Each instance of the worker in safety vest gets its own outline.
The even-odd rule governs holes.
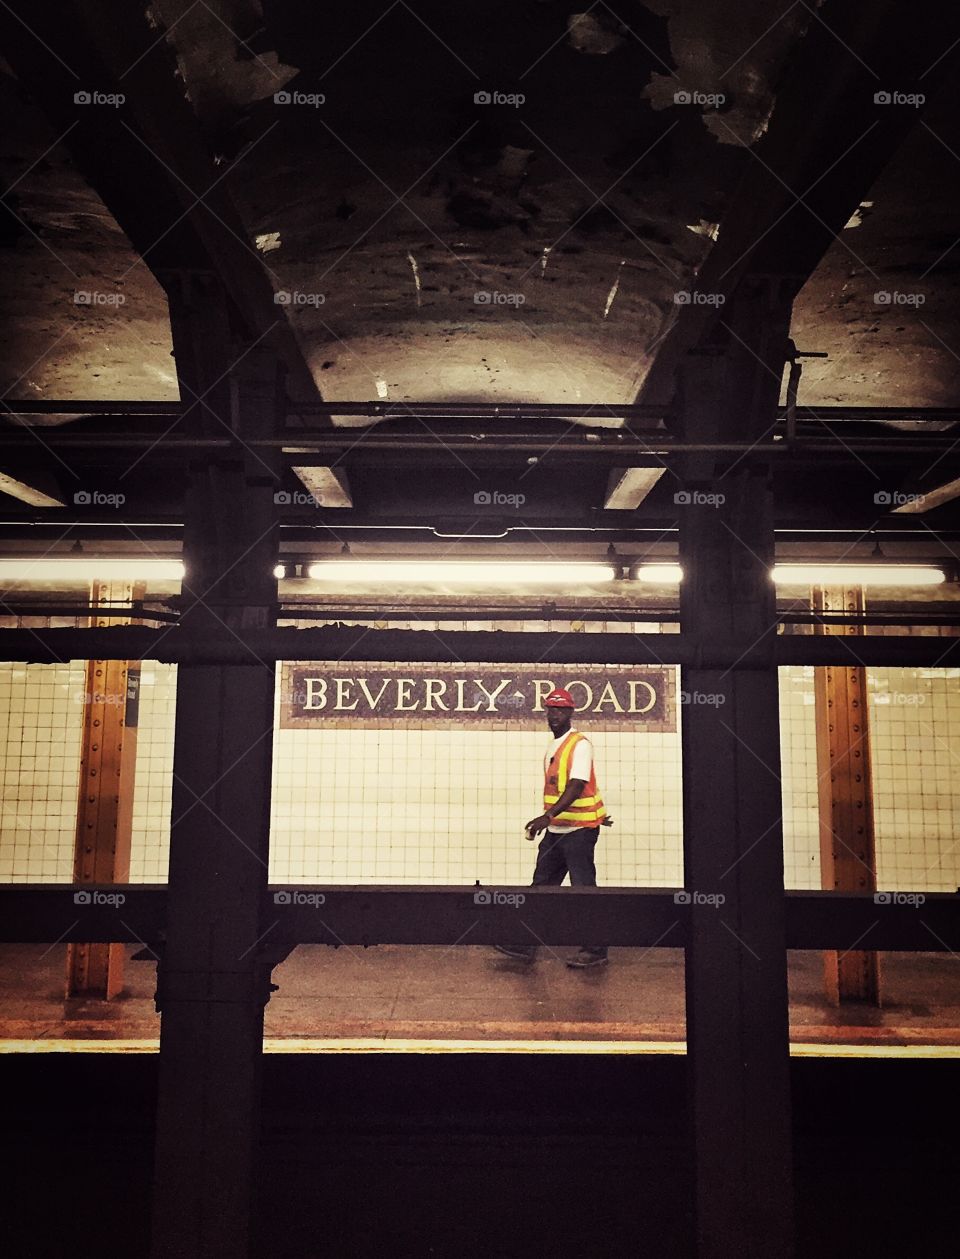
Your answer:
[[[553,738],[544,758],[544,811],[526,824],[526,838],[531,841],[545,831],[539,847],[532,885],[561,885],[568,874],[572,886],[597,886],[594,852],[601,825],[611,825],[597,786],[591,743],[585,736],[571,727],[576,704],[569,691],[558,687],[545,698],[546,716]],[[593,945],[583,947],[566,965],[577,968],[594,967],[605,964],[608,959],[606,946]],[[512,957],[532,961],[536,954],[536,946],[498,946],[498,951]]]

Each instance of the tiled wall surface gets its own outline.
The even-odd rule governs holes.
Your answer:
[[[523,823],[540,810],[541,764],[548,731],[336,729],[276,730],[270,880],[295,882],[526,883],[531,875],[535,850],[523,837]],[[960,788],[955,770],[960,756],[960,681],[957,670],[870,670],[879,885],[890,890],[954,890],[960,883]],[[3,809],[0,831],[0,881],[70,881],[72,872],[82,718],[83,664],[51,666],[0,665],[0,703]],[[593,732],[599,784],[616,826],[601,832],[597,867],[602,884],[629,886],[675,886],[682,883],[680,735]],[[139,883],[165,880],[168,854],[176,668],[143,662],[131,878]],[[820,887],[816,759],[812,668],[781,670],[781,715],[786,884],[796,888]]]
[[[780,669],[781,772],[784,832],[784,877],[786,887],[800,889],[820,889],[820,864],[814,688],[814,671],[812,666],[797,666]]]
[[[0,781],[3,793],[2,816],[0,820],[0,881],[72,882],[73,873],[85,683],[85,664],[79,661],[53,665],[0,664]]]
[[[378,881],[424,883],[529,883],[536,850],[522,835],[525,822],[542,811],[543,756],[550,732],[442,729],[279,730],[276,735],[271,874],[272,881]],[[679,734],[648,734],[641,737],[607,732],[591,735],[601,793],[615,824],[602,830],[597,853],[599,878],[607,884],[681,884]]]
[[[138,741],[131,844],[131,882],[163,883],[167,879],[173,771],[173,737],[175,712],[176,666],[144,660],[141,670]]]
[[[891,668],[869,672],[878,886],[884,889],[957,891],[960,880],[960,669]]]

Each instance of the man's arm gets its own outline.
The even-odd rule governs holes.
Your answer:
[[[586,784],[586,780],[571,778],[560,798],[543,813],[526,824],[527,839],[531,840],[535,839],[537,835],[545,830],[554,817],[569,808],[582,793]]]

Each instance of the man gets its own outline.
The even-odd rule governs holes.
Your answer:
[[[544,812],[526,824],[526,838],[531,841],[546,831],[540,843],[532,885],[560,885],[569,873],[572,886],[597,886],[594,852],[601,825],[611,825],[597,787],[591,743],[571,726],[576,705],[568,690],[557,688],[545,698],[546,716],[553,738],[544,758]],[[577,968],[598,967],[608,962],[607,946],[584,946],[566,965]],[[534,961],[537,946],[498,946],[499,952],[521,960]]]

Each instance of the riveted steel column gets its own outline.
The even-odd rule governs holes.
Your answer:
[[[771,655],[767,664],[721,669],[681,667],[685,886],[692,905],[686,972],[689,1099],[693,1125],[697,1259],[785,1259],[793,1253],[793,1205],[780,767],[778,675]],[[682,563],[681,624],[706,649],[716,636],[734,637],[746,650],[771,639],[777,621],[771,574],[774,535],[769,470],[761,460],[744,459],[724,466],[712,457],[689,464],[678,504]],[[757,286],[724,320],[736,332],[691,356],[681,373],[683,437],[700,441],[735,432],[756,438],[773,418],[790,310],[765,286]]]
[[[158,1003],[162,1012],[152,1251],[154,1259],[245,1259],[249,1255],[259,1128],[259,1095],[264,1006],[270,977],[257,952],[270,924],[261,922],[259,905],[267,882],[275,670],[252,652],[243,664],[182,664],[178,671],[167,934],[158,976]],[[241,643],[247,630],[275,624],[277,548],[273,467],[243,444],[245,436],[273,432],[282,406],[279,369],[272,355],[231,343],[222,293],[217,285],[194,277],[171,312],[183,401],[192,411],[193,431],[234,434],[237,445],[226,455],[192,466],[184,541],[182,616],[195,633],[227,627]]]
[[[84,713],[74,870],[74,880],[78,885],[123,883],[129,880],[139,704],[140,665],[137,661],[95,659],[86,662],[83,708]],[[125,947],[122,943],[85,943],[67,945],[66,997],[114,998],[122,991]],[[91,588],[91,603],[128,603],[145,598],[144,583],[95,581]],[[89,617],[90,627],[136,623],[132,617]]]
[[[826,890],[849,891],[876,891],[876,856],[866,667],[859,665],[852,650],[850,666],[825,666],[814,669],[821,868],[821,886]],[[827,998],[835,1005],[845,1001],[858,1001],[881,1005],[879,953],[861,950],[824,953],[824,979]],[[814,611],[861,613],[866,609],[862,587],[813,589]],[[818,625],[815,632],[862,636],[863,626]]]

